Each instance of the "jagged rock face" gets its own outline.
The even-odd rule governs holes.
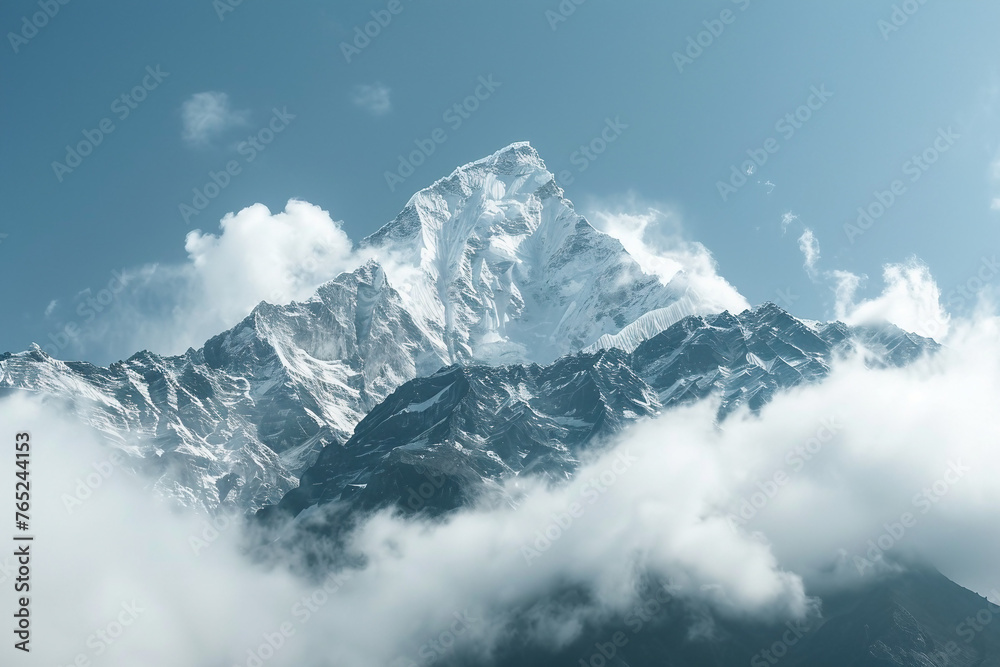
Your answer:
[[[184,503],[213,511],[221,507],[250,511],[275,502],[297,485],[298,476],[328,443],[344,443],[361,417],[403,381],[439,368],[443,362],[409,316],[378,265],[371,263],[322,287],[311,300],[282,307],[262,304],[238,326],[208,341],[202,349],[171,358],[143,352],[107,368],[55,360],[37,349],[0,359],[0,388],[30,390],[68,403],[83,422],[99,430],[127,453],[132,467],[152,476],[157,490]]]
[[[720,312],[727,306],[711,302],[689,289],[681,278],[663,286],[657,277],[646,275],[617,240],[598,231],[575,211],[534,149],[522,142],[467,166],[413,196],[400,216],[363,242],[405,267],[406,288],[400,287],[408,311],[452,363],[550,363],[616,333],[649,311],[669,309],[672,319],[658,322],[662,329],[687,315]]]
[[[234,508],[250,511],[278,501],[327,444],[346,442],[360,419],[402,383],[454,363],[551,361],[615,333],[650,309],[670,309],[674,320],[696,310],[715,312],[715,304],[698,302],[688,290],[664,285],[642,272],[617,241],[595,230],[575,212],[534,150],[526,144],[515,144],[483,160],[465,166],[414,196],[399,217],[363,243],[368,252],[384,259],[391,276],[375,261],[322,286],[310,300],[281,307],[262,303],[243,322],[181,356],[167,358],[146,351],[106,368],[54,360],[37,349],[0,359],[0,388],[30,390],[71,403],[75,412],[129,454],[132,467],[153,474],[156,488],[186,504],[207,509]]]
[[[678,404],[719,394],[721,417],[744,405],[757,411],[780,390],[825,378],[835,357],[861,346],[872,353],[870,363],[901,365],[934,348],[934,343],[890,326],[849,328],[841,324],[807,325],[771,304],[739,314],[687,318],[639,345],[632,353],[611,349],[563,357],[550,365],[458,366],[404,384],[363,419],[348,442],[327,447],[302,478],[300,487],[287,495],[277,507],[294,515],[311,506],[341,500],[365,509],[391,505],[416,511],[446,512],[499,487],[499,481],[518,475],[535,474],[559,481],[573,474],[586,448],[600,438],[619,432],[626,424]]]
[[[904,365],[937,346],[891,326],[854,328],[800,321],[770,303],[735,315],[690,289],[682,276],[666,285],[644,273],[617,241],[595,230],[576,212],[530,145],[515,144],[418,192],[398,217],[364,242],[364,249],[380,259],[321,286],[309,301],[282,306],[261,304],[241,323],[182,355],[166,357],[144,351],[107,368],[52,359],[39,349],[0,355],[0,394],[28,390],[65,406],[128,455],[128,464],[161,494],[209,512],[231,509],[284,519],[334,502],[345,527],[356,512],[392,505],[413,512],[446,513],[486,496],[507,503],[502,484],[511,477],[533,475],[556,483],[574,475],[584,454],[634,421],[680,404],[718,395],[720,418],[741,407],[758,410],[783,389],[824,378],[837,355],[863,346],[875,365]],[[1000,666],[1000,625],[992,624],[966,638],[955,630],[984,610],[999,611],[935,573],[915,572],[824,598],[823,620],[805,629],[780,663],[789,666]],[[761,653],[785,637],[790,628],[727,618],[712,619],[711,640],[692,639],[690,608],[669,602],[641,635],[631,636],[610,664],[716,667],[776,664],[775,654]],[[490,665],[596,665],[594,637],[604,640],[628,625],[627,617],[586,628],[579,639],[554,651],[540,650],[511,628]]]
[[[167,358],[146,351],[106,368],[51,359],[38,349],[0,358],[0,389],[25,389],[68,402],[80,418],[103,433],[128,454],[133,468],[152,474],[156,489],[188,505],[214,511],[224,507],[250,511],[279,502],[329,444],[338,452],[364,416],[403,383],[453,364],[548,364],[585,348],[593,355],[616,348],[637,354],[642,341],[656,336],[661,342],[628,361],[612,352],[594,357],[590,375],[618,370],[599,386],[577,389],[609,423],[587,422],[586,428],[602,433],[621,420],[670,404],[669,392],[679,397],[698,397],[718,388],[754,394],[747,400],[756,407],[778,387],[824,372],[820,362],[781,354],[790,345],[806,353],[823,346],[801,323],[794,339],[783,343],[758,327],[752,351],[742,340],[733,321],[720,322],[687,345],[680,365],[665,361],[682,341],[657,337],[658,333],[690,315],[720,312],[725,309],[689,289],[682,274],[668,285],[644,273],[618,241],[596,230],[573,209],[535,151],[528,144],[514,144],[491,156],[463,167],[412,197],[402,214],[362,244],[389,269],[375,260],[320,287],[310,300],[285,306],[261,304],[241,323],[183,355]],[[513,444],[542,427],[530,440],[551,443],[569,437],[579,416],[573,411],[513,398],[503,421],[470,413],[465,433],[482,434],[495,427],[508,434],[495,453],[456,459],[456,465],[474,460],[469,479],[495,479],[546,460],[550,475],[569,464],[544,448],[530,453]],[[546,370],[521,369],[526,378],[502,380],[536,396],[564,391],[559,374],[579,359]],[[597,405],[616,392],[634,393],[636,405]],[[379,496],[380,477],[371,488],[352,486],[367,503]],[[345,479],[362,474],[348,461],[337,474]],[[537,425],[538,411],[569,422]],[[407,454],[386,450],[387,457],[405,462]],[[433,437],[460,443],[462,437],[440,433]],[[476,439],[465,450],[479,452],[483,445]],[[740,372],[740,382],[722,376]]]

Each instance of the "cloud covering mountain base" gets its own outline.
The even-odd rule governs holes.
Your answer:
[[[672,595],[719,618],[787,619],[818,613],[823,595],[875,581],[914,562],[928,563],[983,595],[998,587],[995,565],[1000,554],[998,488],[1000,427],[992,417],[1000,395],[1000,318],[985,316],[955,323],[943,350],[902,369],[868,369],[858,358],[842,360],[824,382],[781,394],[757,415],[739,411],[718,425],[711,401],[685,407],[638,424],[591,456],[571,481],[551,488],[526,478],[509,482],[517,507],[478,506],[433,522],[381,512],[364,519],[350,534],[345,550],[357,565],[334,572],[326,586],[278,567],[264,568],[244,555],[242,528],[215,531],[200,517],[179,513],[155,501],[141,483],[118,469],[105,480],[96,469],[110,454],[52,407],[17,394],[0,402],[2,421],[33,433],[33,480],[52,491],[37,495],[37,581],[33,587],[38,658],[69,665],[80,652],[109,665],[242,664],[283,627],[292,630],[266,664],[300,664],[308,656],[325,656],[328,665],[420,664],[442,636],[455,638],[448,655],[476,658],[511,640],[508,630],[530,618],[527,640],[548,646],[570,643],[590,624],[631,608],[650,579],[669,581]],[[143,610],[111,645],[98,637],[133,601]],[[558,602],[567,589],[579,593],[573,605]]]

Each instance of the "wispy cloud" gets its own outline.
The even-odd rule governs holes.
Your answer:
[[[790,224],[798,220],[798,216],[792,212],[789,211],[782,215],[781,225],[783,234],[787,232],[787,229]]]
[[[835,280],[836,318],[848,324],[867,324],[888,321],[905,330],[936,339],[940,341],[949,334],[951,317],[942,303],[941,292],[928,267],[919,260],[912,258],[906,262],[898,264],[886,264],[883,268],[883,280],[885,287],[881,295],[872,299],[856,301],[856,294],[863,281],[862,277],[846,271],[833,271],[829,275]]]
[[[209,91],[194,94],[182,104],[183,138],[188,145],[197,147],[207,145],[230,129],[247,125],[249,120],[249,112],[244,110],[236,110],[231,107],[229,97],[225,92]]]
[[[355,86],[351,94],[351,101],[356,106],[375,116],[382,116],[387,114],[392,110],[391,95],[391,88],[379,82]]]
[[[817,275],[816,265],[820,257],[820,248],[819,243],[814,233],[810,228],[806,228],[799,239],[799,246],[804,258],[804,266],[806,271],[810,278],[815,279]]]
[[[617,239],[645,273],[657,276],[663,284],[670,283],[696,297],[697,306],[703,313],[716,313],[725,310],[735,313],[741,312],[750,306],[747,300],[727,281],[721,276],[715,258],[704,245],[687,239],[680,216],[664,205],[640,201],[633,192],[618,200],[593,200],[587,207],[590,212],[588,218],[597,229]]]
[[[123,601],[134,601],[144,612],[102,664],[115,667],[149,664],[152,650],[167,664],[231,664],[269,641],[281,642],[280,664],[308,664],[316,656],[359,667],[413,664],[466,611],[474,622],[454,639],[456,664],[479,664],[497,646],[514,640],[527,647],[561,648],[582,635],[593,621],[637,607],[643,579],[672,581],[670,595],[693,610],[767,620],[800,616],[812,607],[807,595],[859,585],[907,561],[926,562],[982,594],[994,587],[1000,536],[994,528],[1000,519],[1000,450],[988,445],[1000,439],[995,407],[1000,398],[1000,319],[988,315],[958,325],[946,349],[903,368],[877,368],[855,357],[836,362],[827,380],[780,393],[758,414],[738,413],[719,425],[716,404],[709,401],[673,410],[638,424],[588,456],[574,476],[561,486],[523,476],[506,486],[518,507],[478,505],[437,523],[385,511],[370,514],[345,535],[345,552],[353,556],[327,588],[247,558],[241,528],[220,531],[210,550],[194,552],[190,539],[206,534],[207,521],[156,502],[142,481],[117,471],[92,490],[86,503],[69,514],[63,501],[108,455],[89,430],[56,411],[59,406],[19,394],[0,398],[0,422],[15,421],[41,442],[74,442],[74,447],[40,447],[34,455],[56,493],[40,495],[32,509],[47,528],[56,564],[33,604],[52,611],[38,618],[40,660],[52,665],[84,649],[81,638],[115,618]],[[637,461],[571,517],[565,513],[621,459]],[[529,564],[523,551],[565,516],[566,524]],[[288,537],[291,561],[310,554],[309,526]],[[578,605],[551,603],[567,590],[580,591]],[[60,599],[92,600],[86,617]],[[916,521],[889,535],[903,511]],[[868,562],[872,541],[890,545]]]

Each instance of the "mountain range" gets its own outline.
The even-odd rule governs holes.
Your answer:
[[[28,391],[55,402],[101,433],[154,492],[204,513],[236,512],[289,525],[304,513],[332,504],[358,515],[388,506],[436,520],[486,497],[505,504],[504,482],[522,476],[541,476],[556,484],[572,477],[587,452],[632,424],[682,404],[715,397],[720,422],[737,410],[758,411],[780,391],[824,379],[837,358],[861,350],[870,366],[902,366],[938,349],[936,343],[888,324],[856,326],[800,320],[772,303],[745,309],[700,291],[683,268],[670,278],[648,274],[620,243],[581,217],[531,145],[520,142],[467,165],[414,195],[400,214],[359,245],[371,261],[319,287],[309,300],[282,305],[261,303],[238,324],[179,356],[164,356],[145,350],[107,367],[55,359],[38,348],[0,355],[0,392]],[[605,621],[556,654],[510,640],[497,652],[496,665],[773,665],[852,666],[1000,665],[1000,632],[988,627],[952,651],[957,626],[986,602],[927,568],[915,567],[906,573],[824,599],[823,616],[782,656],[760,654],[789,628],[716,618],[710,639],[691,640],[686,608],[668,603],[651,627],[610,652],[606,641],[627,619]]]
[[[0,389],[25,389],[67,402],[83,421],[99,430],[127,454],[130,467],[156,479],[155,489],[186,505],[212,512],[235,509],[249,512],[280,501],[327,445],[344,445],[361,419],[404,382],[454,364],[553,363],[557,358],[606,341],[631,326],[650,335],[688,315],[721,312],[725,307],[696,291],[682,270],[670,282],[645,274],[617,240],[598,231],[574,210],[534,149],[519,142],[462,168],[413,196],[401,213],[360,245],[365,252],[378,258],[319,287],[309,300],[283,305],[261,303],[241,323],[180,356],[162,356],[146,350],[106,368],[51,358],[37,346],[25,353],[0,355]]]

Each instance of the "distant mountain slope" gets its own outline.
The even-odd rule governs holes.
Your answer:
[[[809,326],[771,303],[741,314],[686,318],[641,344],[632,353],[611,349],[563,357],[550,365],[464,366],[447,368],[431,376],[407,382],[366,415],[346,444],[328,446],[302,478],[300,486],[285,496],[278,508],[295,514],[312,505],[347,499],[363,509],[393,504],[413,510],[447,511],[462,505],[507,477],[535,473],[559,480],[574,473],[581,453],[596,439],[619,432],[627,423],[685,402],[720,394],[722,416],[742,405],[758,410],[778,391],[825,377],[835,356],[862,347],[870,352],[872,364],[903,365],[937,346],[932,342],[890,326],[852,328],[839,323]],[[433,487],[432,495],[420,492]]]
[[[767,624],[711,618],[712,622],[676,601],[648,594],[645,599],[663,601],[655,615],[630,614],[587,629],[579,640],[556,652],[545,650],[514,635],[493,662],[462,661],[465,666],[574,667],[596,664],[618,667],[772,667],[776,665],[790,667],[996,667],[1000,661],[1000,607],[963,588],[933,570],[917,568],[906,573],[824,597],[822,615],[802,622]],[[615,646],[611,641],[617,632],[623,645]],[[693,639],[690,632],[697,622],[700,631]]]
[[[282,307],[262,303],[238,326],[209,340],[202,349],[166,358],[146,351],[105,368],[53,359],[37,348],[21,354],[0,356],[0,389],[26,389],[69,404],[82,421],[97,429],[128,454],[132,467],[156,480],[157,490],[186,504],[211,509],[230,506],[247,511],[276,501],[297,483],[297,477],[326,444],[345,441],[364,414],[404,380],[437,369],[443,361],[429,352],[432,347],[402,308],[398,294],[386,285],[381,267],[371,263],[320,288],[311,300]]]

